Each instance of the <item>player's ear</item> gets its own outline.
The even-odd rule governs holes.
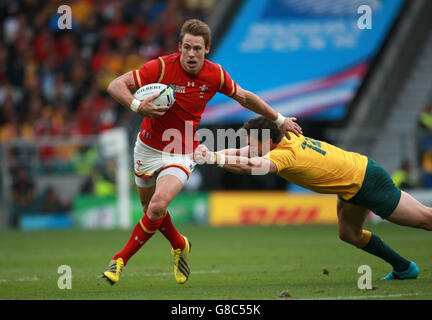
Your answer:
[[[182,44],[182,43],[180,40],[178,43],[178,51],[181,52]]]
[[[205,53],[208,54],[210,51],[210,45],[208,45],[205,49]]]

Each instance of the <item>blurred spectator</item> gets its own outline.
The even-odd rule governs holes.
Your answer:
[[[58,195],[55,191],[53,187],[50,186],[46,188],[46,189],[41,195],[39,202],[39,212],[44,213],[61,213],[68,212],[70,209],[70,204],[66,204],[61,200],[60,199]]]
[[[432,188],[432,149],[428,150],[429,151],[424,152],[421,159],[422,161],[423,179],[423,183],[424,187],[428,188]]]
[[[98,169],[95,169],[85,180],[81,187],[80,192],[83,194],[94,195],[100,197],[115,196],[117,191],[116,190],[115,180],[113,176],[108,174],[105,172]]]
[[[419,122],[418,120],[419,128],[418,138],[419,145],[418,149],[419,149],[422,173],[422,179],[423,187],[428,188],[432,188],[432,103],[425,108],[425,109],[419,116]]]
[[[81,147],[78,152],[75,153],[72,158],[72,161],[74,165],[75,171],[79,175],[83,177],[87,177],[91,175],[91,174],[95,169],[97,163],[99,159],[99,154],[97,149],[93,147]]]
[[[86,177],[83,183],[81,184],[79,192],[80,194],[91,195],[94,193],[94,179],[95,177],[91,175],[90,175]]]
[[[410,161],[404,160],[401,165],[400,169],[396,171],[392,174],[392,179],[396,186],[397,187],[401,189],[409,189],[413,187],[414,186],[413,181],[411,174],[411,166],[409,162]]]
[[[215,4],[215,0],[184,0],[184,4],[187,9],[189,14],[190,14],[189,18],[195,18],[203,20],[211,14],[212,8],[213,8]]]
[[[28,166],[29,162],[29,159],[34,158],[35,154],[34,150],[24,143],[23,145],[19,146],[11,146],[4,149],[4,152],[7,153],[7,168],[11,174],[16,175],[17,171],[17,168],[24,167]]]
[[[116,186],[113,180],[110,179],[101,173],[97,172],[94,181],[94,186],[93,193],[94,195],[99,197],[114,196],[116,195]]]
[[[34,181],[30,176],[27,167],[18,167],[12,175],[14,178],[10,191],[12,220],[12,225],[16,227],[18,225],[21,214],[31,212],[36,210],[36,206],[37,195]]]
[[[420,114],[419,119],[419,123],[421,128],[425,129],[430,132],[432,132],[432,105],[430,105]]]

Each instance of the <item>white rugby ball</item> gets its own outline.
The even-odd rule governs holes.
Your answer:
[[[161,94],[151,102],[157,106],[167,106],[171,107],[175,101],[175,94],[173,86],[168,86],[164,84],[158,83],[152,83],[144,86],[138,89],[134,94],[134,96],[137,100],[142,101],[146,99],[147,97],[157,93]]]

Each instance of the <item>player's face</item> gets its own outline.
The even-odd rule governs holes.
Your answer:
[[[189,34],[185,34],[183,38],[182,42],[179,43],[179,50],[181,54],[180,58],[180,62],[182,67],[186,72],[190,73],[195,74],[200,71],[203,65],[205,57],[205,54],[209,53],[209,47],[205,47],[204,40],[202,36],[196,36]]]

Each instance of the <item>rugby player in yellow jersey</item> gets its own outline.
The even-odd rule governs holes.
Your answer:
[[[262,174],[273,173],[290,182],[319,193],[338,194],[337,209],[339,235],[340,239],[383,259],[392,265],[393,269],[383,280],[416,278],[419,272],[417,265],[401,256],[386,244],[375,234],[363,229],[366,218],[370,210],[384,219],[400,225],[432,230],[432,209],[423,205],[407,193],[398,189],[387,172],[375,161],[357,153],[346,151],[330,144],[305,137],[292,135],[290,140],[283,136],[274,123],[262,117],[248,120],[243,126],[248,136],[248,146],[240,149],[227,149],[212,153],[203,145],[198,146],[194,154],[195,161],[200,164],[205,163],[214,164],[234,173],[247,174]]]

